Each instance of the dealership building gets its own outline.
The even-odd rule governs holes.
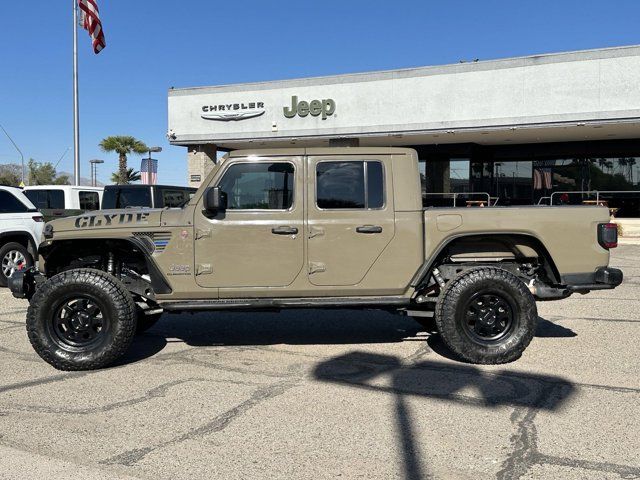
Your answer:
[[[338,146],[395,146],[416,148],[420,159],[425,205],[442,205],[486,198],[489,204],[508,205],[606,202],[622,218],[640,218],[640,46],[622,47],[366,73],[218,86],[171,89],[168,96],[169,142],[188,148],[188,181],[197,187],[208,173],[219,151],[264,148]]]

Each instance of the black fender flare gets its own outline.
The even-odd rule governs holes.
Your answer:
[[[455,235],[446,238],[422,264],[411,279],[410,286],[414,288],[418,287],[435,267],[435,263],[446,248],[456,241],[464,238],[479,237],[483,238],[492,237],[511,237],[514,239],[524,239],[533,243],[535,247],[534,248],[545,260],[548,264],[549,269],[549,273],[557,284],[562,280],[559,272],[552,257],[540,239],[533,235],[519,232],[490,232],[478,232]]]
[[[129,244],[141,252],[144,258],[146,266],[150,276],[151,284],[155,294],[168,294],[172,293],[172,289],[166,278],[152,257],[153,247],[138,237],[127,237],[123,238],[94,238],[83,240],[78,239],[52,240],[48,240],[42,243],[37,252],[45,258],[45,269],[47,257],[63,242],[98,242],[102,241],[107,242],[124,242]]]

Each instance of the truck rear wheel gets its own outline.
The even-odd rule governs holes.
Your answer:
[[[89,370],[101,368],[113,363],[124,354],[129,347],[136,331],[136,307],[131,295],[120,281],[105,272],[91,269],[73,269],[61,273],[44,282],[31,299],[27,314],[27,330],[30,341],[37,353],[46,361],[56,368],[62,370]]]
[[[537,322],[537,310],[534,297],[523,282],[510,272],[496,267],[480,267],[463,272],[447,283],[438,302],[436,310],[436,321],[439,333],[447,346],[457,355],[466,361],[479,364],[497,364],[510,362],[519,358],[534,336]]]

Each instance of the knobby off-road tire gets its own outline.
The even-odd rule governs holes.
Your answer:
[[[38,354],[46,361],[56,368],[62,370],[88,370],[97,369],[110,365],[122,356],[130,346],[136,330],[136,306],[131,295],[119,280],[104,272],[92,269],[73,269],[58,274],[41,285],[32,298],[27,313],[27,330],[30,342]]]
[[[6,287],[8,284],[8,278],[4,271],[13,265],[17,268],[23,270],[33,266],[34,262],[26,247],[19,243],[15,242],[10,242],[0,247],[0,287]],[[14,260],[20,259],[20,265],[15,265]]]
[[[435,318],[438,330],[445,344],[464,361],[480,364],[497,364],[510,362],[519,358],[534,336],[537,322],[537,310],[534,297],[524,283],[513,274],[497,267],[478,267],[462,273],[447,283],[437,303]]]

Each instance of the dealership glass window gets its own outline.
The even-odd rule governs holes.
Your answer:
[[[4,190],[0,190],[0,213],[24,213],[28,211],[28,207],[18,200],[15,196],[8,192]]]
[[[89,211],[93,210],[97,210],[100,208],[99,203],[99,193],[92,191],[79,191],[79,206],[81,210]]]
[[[24,192],[25,194],[38,209],[65,209],[64,192],[60,189],[39,189],[37,190],[28,190]]]
[[[448,194],[457,193],[464,194],[470,192],[470,160],[466,158],[432,159],[427,159],[419,161],[419,166],[421,181],[423,202],[423,206],[449,206],[453,205],[453,196]],[[460,198],[467,198],[469,195],[464,195]]]
[[[293,202],[294,176],[294,167],[291,163],[279,162],[269,163],[258,162],[254,163],[241,163],[232,165],[225,173],[218,186],[227,196],[227,209],[262,209],[285,210],[290,208]]]
[[[560,158],[546,160],[547,171],[551,172],[552,189],[543,191],[548,201],[543,203],[564,204],[583,204],[598,198],[616,211],[616,217],[640,217],[640,157],[616,157],[582,158]]]
[[[491,196],[496,198],[499,205],[526,205],[532,203],[533,162],[528,160],[519,160],[517,161],[509,161],[493,162],[493,167],[492,186],[490,189]]]
[[[317,206],[323,209],[375,209],[384,207],[384,173],[382,163],[377,161],[329,161],[316,164],[316,184]]]

